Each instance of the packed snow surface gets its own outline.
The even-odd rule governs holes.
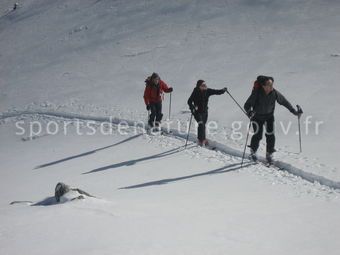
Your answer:
[[[340,37],[340,2],[329,0],[220,0],[206,1],[116,0],[22,0],[16,10],[12,10],[16,1],[2,0],[0,8],[0,254],[286,254],[337,254],[339,249],[340,221],[339,123]],[[197,147],[195,140],[195,127],[191,128],[188,145],[185,150],[185,134],[178,131],[178,124],[184,131],[190,116],[186,102],[198,79],[204,79],[211,88],[226,87],[242,106],[250,94],[254,80],[259,73],[275,77],[274,85],[293,105],[300,104],[304,111],[301,122],[303,152],[299,153],[297,118],[278,104],[276,108],[276,165],[270,168],[246,160],[242,169],[240,165],[248,120],[227,94],[210,98],[208,119],[218,124],[217,132],[207,137],[216,150]],[[134,129],[132,124],[136,121],[146,122],[147,114],[142,97],[145,78],[155,71],[173,88],[170,122],[172,134],[148,135],[142,128]],[[88,192],[95,197],[73,200],[78,194],[70,193],[58,204],[54,197],[54,188],[59,181]],[[34,121],[42,125],[42,132],[18,134],[18,123],[27,130]],[[68,122],[67,133],[50,134],[47,127],[62,127]],[[168,119],[169,95],[165,95],[163,106],[164,120]],[[112,134],[103,134],[101,127],[111,121]],[[127,124],[124,134],[119,132],[121,120]],[[96,133],[87,136],[89,122]],[[265,156],[264,140],[258,154]]]

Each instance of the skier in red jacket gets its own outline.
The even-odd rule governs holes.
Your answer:
[[[144,93],[144,99],[146,106],[147,111],[151,110],[151,115],[150,113],[148,123],[151,128],[155,126],[157,127],[159,126],[163,116],[162,111],[162,94],[163,92],[168,93],[172,92],[174,88],[168,86],[165,82],[161,80],[159,75],[157,73],[153,73],[151,76],[146,79],[146,85]]]

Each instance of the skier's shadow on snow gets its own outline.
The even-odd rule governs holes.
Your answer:
[[[76,155],[72,156],[62,159],[48,163],[40,165],[34,168],[34,169],[38,169],[43,168],[57,164],[70,160],[75,159],[81,157],[87,156],[91,154],[93,154],[102,150],[104,150],[121,144],[132,140],[142,135],[142,133],[141,133],[128,138],[114,144],[100,148],[83,153]]]
[[[114,168],[118,168],[124,166],[130,166],[140,162],[149,160],[161,158],[166,157],[179,152],[185,149],[184,146],[180,146],[180,147],[175,148],[164,152],[153,155],[140,158],[131,160],[125,161],[118,163],[110,165],[103,167],[97,168],[87,172],[83,173],[84,174],[88,174],[103,171]],[[191,146],[187,146],[187,148],[193,147]]]
[[[168,184],[169,183],[198,177],[209,175],[226,173],[227,172],[235,171],[241,169],[241,163],[237,163],[229,165],[219,168],[206,172],[190,175],[180,177],[164,179],[144,183],[125,187],[119,188],[120,189],[130,189],[141,188],[151,186]],[[244,164],[243,167],[247,167],[248,166],[256,164],[254,163],[247,163],[249,164]]]

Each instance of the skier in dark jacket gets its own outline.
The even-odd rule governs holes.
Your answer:
[[[198,123],[198,135],[199,145],[202,146],[208,145],[207,144],[206,140],[205,127],[208,117],[208,100],[211,95],[220,95],[226,92],[227,88],[225,88],[218,90],[208,88],[204,80],[198,80],[196,86],[188,100],[188,104],[191,111],[195,119]]]
[[[168,86],[165,82],[161,80],[159,75],[157,73],[153,73],[151,76],[146,79],[146,85],[144,93],[144,99],[146,106],[147,111],[151,110],[151,113],[149,117],[148,123],[151,128],[155,125],[157,127],[159,126],[163,116],[162,111],[162,94],[163,92],[168,93],[172,92],[174,88]]]
[[[256,161],[257,159],[256,152],[259,146],[259,143],[262,138],[263,134],[263,126],[266,125],[266,158],[269,163],[272,161],[272,155],[275,151],[274,117],[275,103],[277,102],[281,105],[285,106],[290,112],[297,116],[300,114],[282,94],[277,90],[273,88],[274,79],[271,77],[263,76],[259,76],[253,89],[251,94],[247,100],[244,106],[245,110],[252,121],[252,126],[254,131],[254,135],[252,137],[250,147],[252,160]]]

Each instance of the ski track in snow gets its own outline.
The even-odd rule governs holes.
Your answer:
[[[316,185],[323,185],[333,189],[340,189],[340,182],[329,179],[323,176],[308,172],[293,166],[291,164],[280,161],[274,161],[274,167],[270,168],[258,165],[257,170],[261,176],[268,174],[273,174],[276,176],[281,177],[286,175],[290,179],[297,177],[301,178]],[[4,113],[0,114],[0,122],[10,118],[29,116],[36,116],[57,118],[100,122],[98,123],[106,122],[110,122],[113,124],[118,124],[124,121],[126,123],[130,126],[134,126],[134,121],[120,118],[114,118],[95,116],[53,111],[37,110],[22,110],[24,111],[19,111]],[[199,157],[201,153],[198,151],[205,150],[206,152],[206,156],[208,160],[219,160],[225,162],[225,156],[228,156],[228,162],[238,162],[242,156],[242,152],[235,149],[231,148],[224,144],[210,140],[210,145],[216,147],[216,151],[209,151],[218,155],[212,156],[207,149],[195,147],[190,150],[185,150],[189,153],[192,153],[192,157]],[[186,139],[186,134],[183,134],[174,129],[171,129],[172,134],[166,135],[161,137],[155,136],[149,136],[149,142],[158,142],[162,147],[175,145],[175,143],[179,144],[183,144],[183,139]],[[196,139],[194,134],[189,134],[189,142],[194,142]],[[264,162],[266,160],[262,157],[258,157],[260,161]],[[178,142],[171,141],[171,138],[177,138]],[[285,171],[289,173],[285,174],[284,175]],[[164,139],[165,136],[168,139]],[[246,165],[248,165],[246,159]],[[284,170],[282,171],[276,171],[278,170]]]

